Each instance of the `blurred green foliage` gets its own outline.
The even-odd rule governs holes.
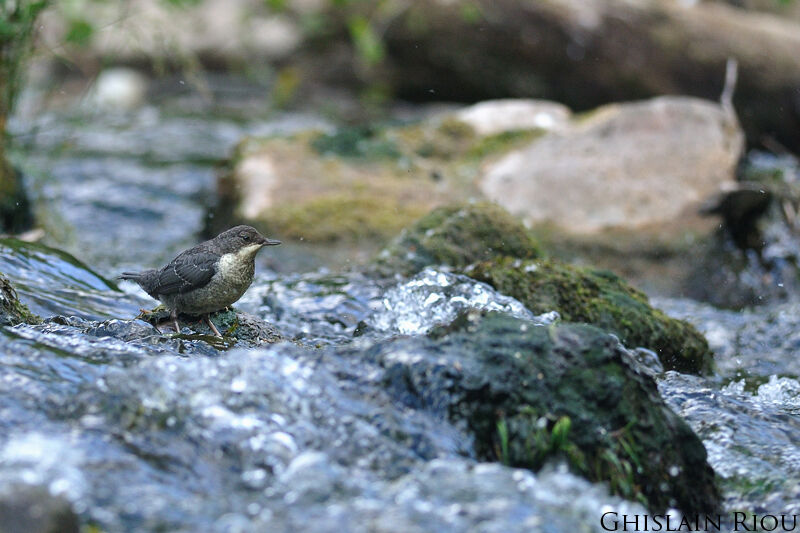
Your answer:
[[[352,41],[359,56],[367,65],[372,66],[380,63],[385,58],[385,51],[383,42],[377,34],[367,18],[361,15],[354,15],[348,21],[348,27]]]
[[[0,131],[4,132],[5,120],[10,111],[19,86],[19,69],[25,55],[29,48],[35,20],[41,11],[50,3],[46,0],[36,0],[32,1],[18,0],[0,0]]]
[[[66,41],[72,43],[83,46],[89,43],[94,32],[93,26],[85,20],[81,19],[73,19],[69,21],[69,26],[65,38]]]

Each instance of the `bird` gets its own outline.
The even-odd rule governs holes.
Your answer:
[[[252,283],[255,271],[254,259],[259,250],[265,246],[280,245],[281,241],[265,238],[252,226],[240,225],[225,231],[214,238],[182,252],[160,269],[151,269],[140,272],[123,272],[117,279],[134,281],[150,296],[162,302],[170,312],[170,319],[177,333],[181,331],[178,322],[178,313],[202,316],[216,336],[223,337],[210,318],[210,313],[223,309],[238,301]]]

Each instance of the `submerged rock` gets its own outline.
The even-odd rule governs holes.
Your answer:
[[[498,257],[509,256],[524,259],[532,259],[542,256],[538,244],[532,235],[520,222],[499,206],[484,202],[439,207],[405,230],[385,249],[380,253],[374,263],[375,267],[379,272],[387,274],[395,273],[409,275],[418,272],[428,265],[446,265],[454,267],[463,267],[475,262]]]
[[[479,314],[465,315],[450,327],[435,331],[432,338],[402,339],[379,344],[367,352],[385,368],[382,379],[390,394],[410,407],[429,409],[465,424],[475,440],[475,452],[479,458],[537,470],[551,459],[565,459],[573,470],[595,481],[607,481],[614,492],[643,502],[652,512],[676,507],[687,513],[714,511],[718,502],[718,494],[702,443],[683,420],[667,409],[652,378],[631,368],[617,340],[596,328],[584,325],[536,326],[527,321],[493,313],[479,319]]]
[[[589,323],[618,335],[623,343],[630,347],[644,347],[655,351],[666,369],[692,373],[709,372],[713,366],[713,355],[705,338],[691,325],[686,322],[669,317],[649,304],[647,296],[627,284],[612,272],[576,267],[547,260],[523,261],[510,258],[502,258],[476,264],[465,271],[469,276],[489,284],[502,293],[516,298],[534,313],[557,311],[565,321]]]

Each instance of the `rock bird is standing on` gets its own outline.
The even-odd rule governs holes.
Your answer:
[[[236,302],[249,287],[253,280],[255,270],[254,257],[263,246],[280,245],[281,241],[266,239],[253,227],[242,225],[230,229],[211,239],[181,253],[165,266],[159,269],[140,272],[123,272],[118,279],[134,281],[153,298],[161,301],[169,310],[176,332],[180,332],[177,318],[178,312],[193,315],[203,315],[208,325],[217,336],[222,336],[210,319],[209,313],[220,310]]]

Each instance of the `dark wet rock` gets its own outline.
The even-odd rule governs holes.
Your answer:
[[[708,215],[716,215],[721,219],[720,230],[703,245],[687,278],[685,295],[723,307],[739,309],[745,307],[790,299],[800,292],[800,248],[798,238],[800,234],[800,164],[794,157],[787,155],[781,157],[759,152],[751,152],[742,166],[740,180],[735,187],[710,200],[703,211]]]
[[[644,502],[653,512],[675,507],[687,512],[712,512],[718,504],[718,495],[703,445],[686,423],[666,407],[652,378],[629,367],[626,354],[613,337],[589,325],[534,326],[531,322],[493,313],[483,317],[476,313],[463,316],[449,327],[437,330],[432,338],[401,339],[380,344],[366,352],[384,367],[383,382],[390,393],[409,407],[429,409],[466,425],[473,438],[477,457],[535,470],[554,458],[568,461],[572,469],[592,480],[608,482],[614,492]]]
[[[220,348],[226,349],[234,346],[249,347],[255,347],[265,344],[270,344],[287,340],[276,327],[253,315],[229,309],[212,313],[210,318],[223,336],[222,344],[202,318],[181,313],[178,317],[182,332],[188,328],[197,336],[206,337]],[[137,318],[156,326],[165,334],[175,333],[169,318],[169,311],[162,305],[151,311],[143,311]],[[129,324],[124,328],[135,328]]]
[[[738,182],[732,189],[720,193],[707,201],[701,208],[701,213],[708,216],[715,215],[721,216],[726,227],[737,246],[742,249],[752,249],[760,251],[765,244],[757,227],[757,222],[767,211],[773,200],[773,194],[757,183]]]
[[[374,261],[374,268],[380,273],[411,275],[430,265],[448,265],[454,267],[463,267],[475,262],[498,257],[509,256],[524,259],[532,259],[542,256],[539,246],[531,234],[521,223],[502,208],[492,203],[479,202],[437,208],[401,233]]]
[[[0,533],[78,533],[80,529],[79,519],[66,499],[50,494],[46,488],[27,485],[16,484],[4,488],[0,495]]]
[[[24,304],[19,301],[16,291],[8,279],[0,273],[0,325],[13,325],[21,323],[36,323],[41,319],[31,312]]]
[[[611,272],[578,267],[547,260],[525,261],[509,258],[502,258],[470,266],[465,272],[475,279],[486,282],[502,293],[517,299],[536,315],[555,310],[567,322],[585,322],[615,333],[627,347],[646,347],[656,352],[665,368],[692,373],[709,372],[713,366],[713,356],[704,337],[691,324],[669,317],[649,304],[647,296],[635,289]]]

